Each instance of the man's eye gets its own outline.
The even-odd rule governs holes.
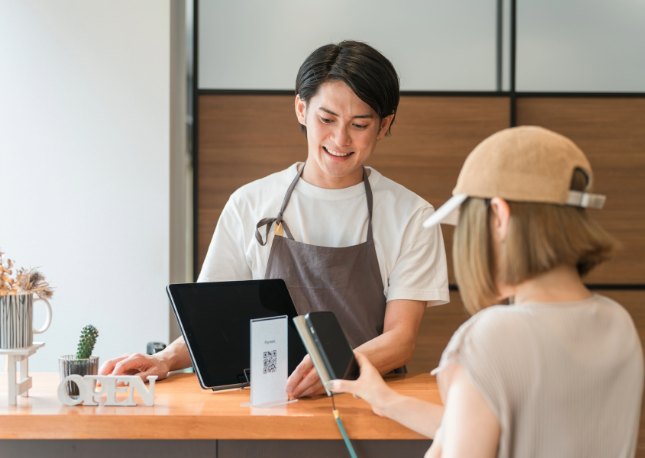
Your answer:
[[[323,123],[331,123],[332,121],[333,120],[329,119],[321,117],[322,118],[320,118]]]
[[[359,129],[364,129],[368,126],[366,125],[364,125],[354,124],[356,128],[357,127]]]

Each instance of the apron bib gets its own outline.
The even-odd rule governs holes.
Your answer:
[[[365,187],[369,217],[367,239],[364,243],[347,247],[324,247],[306,244],[295,240],[283,218],[283,214],[295,187],[303,172],[305,163],[287,190],[282,206],[276,218],[263,218],[257,225],[255,235],[259,243],[264,246],[267,242],[262,240],[259,229],[266,225],[266,240],[272,224],[276,223],[275,234],[265,274],[265,279],[284,279],[299,315],[319,311],[332,311],[338,319],[352,347],[355,348],[383,333],[386,299],[373,239],[372,222],[373,196],[365,168],[363,168],[363,182]],[[394,372],[407,372],[404,367]]]

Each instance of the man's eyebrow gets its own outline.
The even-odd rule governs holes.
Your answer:
[[[374,117],[373,116],[372,114],[366,114],[364,115],[357,115],[352,117],[353,119],[357,118],[364,119],[366,118],[370,119]],[[318,109],[328,113],[334,116],[338,116],[337,114],[330,110],[324,107],[318,107]]]

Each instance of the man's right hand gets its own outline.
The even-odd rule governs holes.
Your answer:
[[[135,353],[127,353],[120,357],[114,358],[102,364],[99,370],[99,375],[139,375],[143,381],[147,381],[147,376],[157,376],[159,380],[167,377],[169,370],[168,364],[164,360],[157,355],[152,356]]]

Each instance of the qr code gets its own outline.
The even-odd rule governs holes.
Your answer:
[[[263,359],[264,363],[263,372],[264,374],[276,372],[277,368],[277,349],[272,351],[267,351],[263,353]]]

